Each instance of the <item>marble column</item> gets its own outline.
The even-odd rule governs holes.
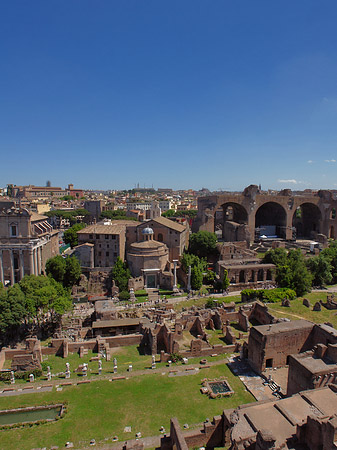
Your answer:
[[[24,276],[24,263],[23,250],[19,250],[20,264],[20,279],[21,281]]]
[[[29,250],[30,272],[30,276],[31,275],[35,274],[34,267],[34,251],[31,247]]]
[[[13,251],[11,250],[9,250],[10,262],[10,273],[11,285],[14,285],[15,281],[14,272],[14,258]]]
[[[4,286],[4,280],[3,263],[3,252],[4,251],[0,250],[0,281]]]
[[[34,269],[35,275],[39,275],[38,268],[38,260],[37,249],[36,247],[33,251],[34,259]]]
[[[36,252],[37,259],[38,273],[40,275],[42,271],[41,262],[41,247],[37,247]]]
[[[191,266],[189,266],[188,271],[188,278],[187,287],[187,291],[190,292],[191,288]]]
[[[174,268],[174,281],[173,290],[177,290],[177,279],[176,268],[178,260],[173,260]]]

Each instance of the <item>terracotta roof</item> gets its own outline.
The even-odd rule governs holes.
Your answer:
[[[125,220],[121,221],[115,221],[111,222],[111,224],[104,225],[104,223],[100,222],[96,224],[91,225],[78,231],[77,234],[118,234],[124,232],[125,232],[126,226],[132,225],[134,221],[130,221]]]
[[[31,212],[31,220],[32,222],[44,220],[47,220],[48,218],[47,216],[41,215],[34,212]]]
[[[161,247],[165,247],[167,246],[163,243],[158,241],[153,240],[149,240],[147,241],[132,243],[130,247],[133,248],[151,248],[156,249]]]
[[[145,223],[152,222],[157,223],[164,226],[179,232],[183,232],[186,228],[185,226],[162,216],[157,218],[151,219]]]

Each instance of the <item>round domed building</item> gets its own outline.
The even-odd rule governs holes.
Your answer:
[[[143,241],[132,243],[127,253],[127,259],[128,265],[133,277],[144,276],[144,288],[155,288],[159,286],[163,277],[167,277],[171,278],[171,272],[169,266],[169,251],[167,245],[161,242],[153,240],[153,235],[154,233],[152,228],[147,227],[142,230]]]

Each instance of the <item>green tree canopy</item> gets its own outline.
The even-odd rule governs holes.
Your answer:
[[[225,268],[224,273],[222,284],[222,286],[223,290],[227,290],[230,284],[230,281],[228,276],[228,272]]]
[[[321,253],[317,256],[313,257],[308,260],[307,265],[313,277],[313,281],[312,282],[313,286],[317,286],[321,287],[326,284],[330,284],[333,278],[332,271],[332,266],[329,259],[326,255]]]
[[[111,271],[110,275],[112,280],[114,280],[120,291],[128,291],[128,281],[131,277],[131,274],[125,263],[118,257],[116,262]]]
[[[312,275],[308,270],[303,256],[300,249],[293,250],[292,248],[288,253],[285,249],[279,248],[273,250],[269,250],[264,257],[264,262],[272,263],[276,265],[276,281],[280,287],[293,289],[296,292],[297,296],[301,296],[310,291],[312,280]]]
[[[330,243],[329,247],[323,250],[320,254],[321,255],[327,258],[331,267],[331,272],[332,278],[331,282],[333,283],[337,283],[337,241],[335,240]]]
[[[69,230],[64,231],[64,241],[66,244],[70,244],[71,248],[72,248],[78,245],[78,237],[77,232],[86,227],[87,226],[83,223],[77,223],[68,229]]]
[[[46,272],[48,276],[52,278],[57,282],[62,283],[64,287],[69,288],[77,284],[80,278],[81,274],[81,269],[80,264],[76,256],[71,256],[64,259],[60,254],[54,257],[49,259],[46,264]]]
[[[193,266],[191,269],[191,286],[193,290],[197,290],[201,288],[202,286],[203,278],[203,274],[199,267],[200,266]]]
[[[189,242],[189,247],[188,252],[198,256],[207,258],[216,253],[217,235],[213,233],[206,231],[199,231],[196,233],[191,234]]]
[[[100,216],[100,219],[123,220],[138,220],[134,217],[129,217],[126,215],[126,211],[118,209],[119,210],[109,211],[103,211]]]
[[[66,264],[65,259],[60,255],[58,255],[54,257],[47,260],[46,265],[46,271],[47,275],[49,275],[55,280],[58,282],[63,283],[64,278],[66,270]]]
[[[67,310],[72,307],[72,303],[69,291],[60,284],[50,277],[43,276],[27,275],[20,282],[11,287],[0,290],[0,332],[2,340],[17,337],[19,328],[23,323],[27,323],[35,321],[39,324],[43,321],[53,321]]]

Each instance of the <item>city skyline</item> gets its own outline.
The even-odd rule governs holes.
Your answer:
[[[1,184],[44,185],[49,178],[53,185],[65,186],[69,183],[85,189],[132,189],[136,184],[177,189],[242,190],[250,184],[262,184],[262,189],[335,189],[337,185],[336,171],[337,67],[337,36],[335,24],[337,5],[332,0],[319,3],[309,0],[305,6],[288,1],[249,3],[188,1],[165,4],[154,1],[125,3],[103,1],[93,6],[92,2],[36,2],[30,4],[20,1],[1,5],[0,30],[2,56],[0,78],[0,144],[2,173]]]

